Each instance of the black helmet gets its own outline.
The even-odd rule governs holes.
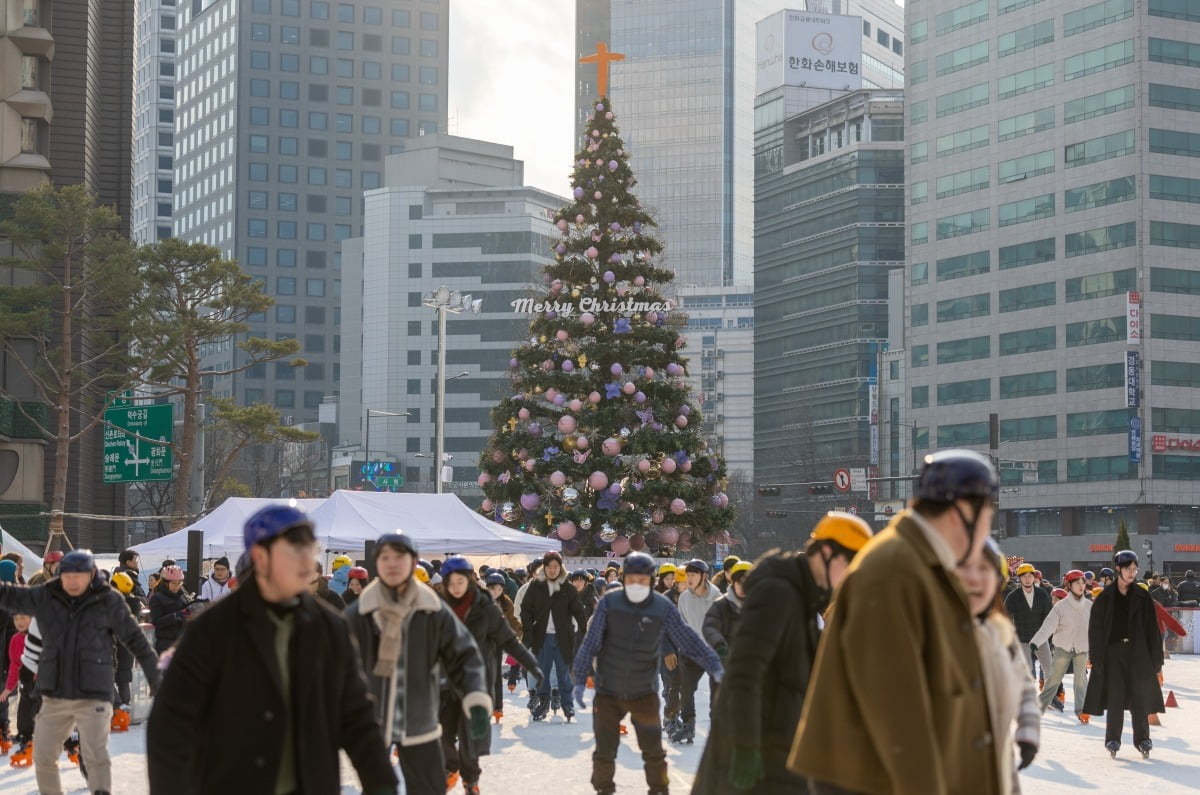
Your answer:
[[[626,575],[631,574],[644,574],[653,577],[657,571],[657,565],[653,557],[646,553],[642,552],[631,552],[624,559],[624,563],[623,570]]]
[[[1120,550],[1115,553],[1113,559],[1114,565],[1118,568],[1123,568],[1131,564],[1138,565],[1138,557],[1135,552],[1128,550]]]
[[[1100,570],[1099,577],[1115,577],[1115,572],[1111,568],[1105,567]]]
[[[962,498],[981,498],[996,500],[999,494],[999,482],[994,468],[989,458],[975,451],[964,449],[949,449],[925,455],[924,466],[916,483],[915,494],[916,499],[940,502],[953,502]]]
[[[709,566],[705,561],[698,559],[691,559],[685,565],[685,572],[695,572],[707,575],[709,572]]]
[[[570,573],[567,581],[582,580],[587,581],[589,576],[587,571],[583,569],[578,569]]]
[[[376,542],[374,549],[375,558],[377,559],[384,546],[390,545],[410,554],[417,558],[418,553],[415,543],[407,534],[398,531],[380,535]]]

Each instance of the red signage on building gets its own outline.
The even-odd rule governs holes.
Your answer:
[[[1113,544],[1092,544],[1088,546],[1090,552],[1109,552],[1113,551]]]
[[[1200,453],[1200,438],[1194,439],[1176,437],[1172,437],[1164,435],[1152,435],[1152,452],[1167,452],[1172,451],[1177,452]]]
[[[1192,553],[1200,552],[1200,545],[1196,544],[1178,544],[1174,545],[1174,552]]]

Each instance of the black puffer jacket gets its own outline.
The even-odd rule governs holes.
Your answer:
[[[155,627],[155,651],[161,653],[177,642],[182,634],[187,615],[188,600],[182,590],[173,594],[164,582],[151,596],[149,601],[150,621]]]
[[[1028,644],[1048,616],[1052,607],[1052,600],[1043,588],[1035,586],[1033,590],[1032,608],[1028,603],[1022,588],[1018,587],[1008,594],[1004,601],[1005,609],[1015,626],[1021,644]]]
[[[725,660],[729,652],[729,648],[741,617],[742,601],[731,588],[707,610],[702,629],[704,640]]]
[[[0,585],[0,608],[36,617],[43,643],[39,664],[36,689],[40,695],[62,699],[87,699],[111,702],[114,682],[113,643],[116,639],[131,650],[154,688],[160,677],[157,667],[157,657],[119,593],[111,589],[98,573],[80,597],[69,597],[58,578],[51,579],[45,585],[28,588]]]
[[[587,618],[576,589],[567,582],[568,575],[564,568],[555,582],[547,582],[544,565],[537,572],[524,597],[520,612],[524,628],[524,640],[537,656],[545,640],[550,619],[552,615],[560,650],[568,666],[572,665],[575,649],[575,621],[581,627],[586,626]]]

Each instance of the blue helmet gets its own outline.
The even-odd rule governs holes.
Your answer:
[[[1123,568],[1130,565],[1137,565],[1139,561],[1136,553],[1130,550],[1120,550],[1115,553],[1114,558],[1114,565],[1118,568]],[[64,558],[64,564],[67,558]],[[61,572],[61,563],[60,570]]]
[[[263,508],[254,513],[245,523],[243,534],[245,550],[249,550],[254,545],[268,542],[294,528],[305,526],[311,533],[314,529],[313,523],[306,514],[292,502],[271,505]]]
[[[499,572],[495,571],[487,575],[485,582],[487,586],[497,585],[502,586],[506,585],[506,580],[504,575]]]
[[[709,572],[709,566],[705,561],[698,559],[691,559],[684,566],[685,572],[695,572],[707,575]]]
[[[583,569],[578,569],[570,573],[567,581],[572,581],[578,579],[589,580],[589,575],[587,571]]]
[[[1111,568],[1105,567],[1100,570],[1100,577],[1107,577],[1111,578],[1115,576],[1114,572]]]
[[[514,572],[514,576],[521,578],[527,577],[528,574],[526,569],[523,567],[518,567]]]
[[[452,573],[458,572],[470,577],[474,570],[471,564],[467,559],[460,556],[450,556],[444,561],[440,571],[441,576],[444,580]]]
[[[964,449],[948,449],[927,455],[924,460],[924,466],[918,478],[914,495],[917,499],[951,503],[962,498],[981,498],[995,500],[999,497],[999,481],[995,470],[989,458],[975,451]]]
[[[376,559],[384,547],[388,545],[396,547],[402,551],[407,552],[417,558],[418,553],[415,543],[407,534],[398,531],[390,533],[385,533],[379,536],[375,543],[374,552]]]
[[[95,569],[95,562],[92,552],[87,549],[77,549],[66,553],[60,562],[58,572],[59,574],[72,573],[92,573]]]
[[[654,559],[649,554],[642,552],[632,552],[625,556],[623,570],[625,574],[644,574],[653,577],[657,574],[657,565]]]

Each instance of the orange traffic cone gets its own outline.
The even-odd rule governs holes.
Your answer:
[[[1157,713],[1150,713],[1148,717],[1148,724],[1151,725],[1160,726],[1161,724],[1160,720]]]
[[[1171,708],[1178,708],[1179,704],[1174,694],[1173,690],[1168,692],[1168,695],[1165,701],[1165,706]]]

